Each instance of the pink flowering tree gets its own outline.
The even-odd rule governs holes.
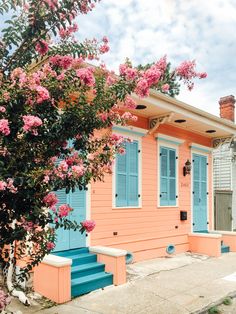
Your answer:
[[[147,97],[151,86],[167,93],[169,81],[165,74],[168,66],[165,56],[146,69],[135,68],[129,61],[121,65],[119,75],[107,69],[105,65],[89,66],[87,60],[99,60],[99,56],[109,50],[108,39],[104,36],[101,41],[94,39],[81,42],[76,41],[74,34],[78,29],[75,19],[79,14],[86,14],[94,8],[96,0],[1,0],[0,5],[0,14],[12,14],[11,18],[5,22],[7,26],[2,31],[0,42],[0,213],[0,263],[7,268],[7,287],[11,294],[18,297],[25,305],[30,303],[23,292],[16,290],[12,280],[14,264],[17,259],[25,259],[25,265],[22,269],[22,278],[54,248],[56,239],[55,229],[59,228],[79,230],[83,232],[91,232],[95,226],[94,221],[86,221],[79,224],[68,219],[69,212],[73,210],[67,203],[57,207],[58,200],[54,191],[65,188],[67,194],[77,188],[84,189],[90,181],[103,180],[104,173],[111,173],[112,163],[116,153],[122,153],[125,139],[111,132],[112,125],[119,124],[124,125],[137,118],[130,112],[137,105],[130,95],[134,92],[140,97]],[[195,63],[185,61],[174,71],[175,79],[184,79],[187,84],[192,84],[192,78],[206,76],[195,72]]]

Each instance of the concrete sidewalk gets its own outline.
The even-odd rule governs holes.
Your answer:
[[[213,305],[223,299],[228,295],[236,295],[236,253],[227,253],[218,258],[209,258],[204,256],[187,254],[183,254],[170,258],[161,258],[133,264],[128,267],[128,274],[129,282],[124,285],[116,287],[112,286],[108,287],[103,290],[99,290],[75,299],[68,303],[63,305],[53,307],[49,309],[29,308],[24,313],[53,314],[89,314],[150,314],[154,313],[161,314],[171,314],[200,313],[208,307]],[[234,274],[235,275],[225,280],[224,277]]]

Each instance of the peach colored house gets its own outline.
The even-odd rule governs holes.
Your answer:
[[[36,290],[58,302],[64,302],[72,296],[79,295],[111,283],[120,284],[125,282],[125,258],[134,262],[189,251],[216,256],[229,250],[236,250],[236,237],[234,233],[213,233],[213,202],[212,147],[213,139],[232,136],[236,134],[236,124],[215,116],[160,93],[152,91],[149,97],[143,100],[136,99],[140,106],[134,112],[138,117],[138,121],[127,127],[113,127],[113,132],[119,134],[130,137],[133,141],[126,145],[126,154],[117,156],[112,175],[107,175],[104,182],[93,183],[89,186],[87,191],[78,191],[66,196],[61,191],[61,201],[70,203],[75,210],[72,218],[80,221],[85,218],[96,220],[96,229],[87,237],[81,236],[79,232],[68,232],[62,231],[58,233],[58,242],[55,253],[57,261],[49,256],[35,272],[35,286]],[[55,284],[54,292],[46,292],[40,279],[42,272],[47,272],[48,276],[53,272],[58,281],[66,280],[66,291],[61,291],[60,284]],[[106,268],[104,274],[112,273],[114,278],[101,277],[105,282],[99,286],[98,279],[93,272],[89,272],[85,264],[90,263],[90,271],[97,261]],[[67,283],[71,275],[71,285]],[[83,269],[88,272],[82,274]],[[68,285],[72,290],[68,291]]]

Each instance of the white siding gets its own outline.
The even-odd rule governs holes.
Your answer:
[[[213,167],[214,189],[217,190],[231,190],[232,188],[232,156],[231,151],[229,147],[229,143],[228,143],[221,146],[213,151]]]

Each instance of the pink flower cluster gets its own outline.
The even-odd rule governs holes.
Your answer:
[[[71,207],[68,206],[70,205],[64,204],[60,206],[59,205],[58,211],[58,215],[60,218],[68,216],[69,212],[73,210]]]
[[[42,125],[42,120],[38,117],[31,115],[24,115],[23,117],[24,127],[23,125],[23,130],[26,132],[30,132],[34,135],[38,135],[36,128]]]
[[[2,180],[0,182],[0,191],[5,191],[7,188],[11,193],[15,193],[13,194],[17,193],[18,190],[17,189],[14,185],[14,183],[13,179],[9,178],[6,181],[6,182]]]
[[[83,165],[75,165],[71,167],[72,173],[73,176],[77,178],[83,176],[85,172],[85,169]]]
[[[35,90],[36,90],[38,94],[37,98],[37,102],[38,104],[43,102],[44,101],[49,99],[50,98],[49,91],[44,87],[39,85],[37,86],[36,86]]]
[[[95,84],[95,79],[93,74],[94,70],[94,68],[90,67],[86,67],[88,68],[83,68],[79,69],[76,71],[76,75],[80,78],[82,84],[87,86],[89,87],[93,87]]]
[[[36,44],[35,48],[38,53],[43,56],[44,55],[48,52],[49,48],[47,42],[45,40],[41,40]]]
[[[65,70],[69,69],[71,67],[72,63],[74,60],[74,58],[73,57],[68,55],[64,56],[56,55],[50,58],[50,63],[54,65],[54,66],[58,66],[64,69]]]
[[[58,5],[58,0],[43,0],[44,3],[48,5],[50,9],[55,10]]]
[[[129,112],[126,112],[122,114],[121,118],[128,121],[128,120],[136,122],[138,118],[136,118],[138,117]]]
[[[162,92],[166,93],[167,92],[168,92],[170,87],[169,84],[165,83],[167,84],[163,84],[161,87]]]
[[[89,233],[90,232],[94,230],[92,229],[94,229],[96,225],[95,221],[91,220],[86,220],[82,222],[81,221],[82,230],[83,230]]]
[[[128,109],[135,109],[137,105],[137,104],[132,98],[130,95],[128,95],[125,97],[124,106]]]
[[[55,247],[55,243],[54,243],[50,241],[48,241],[46,245],[48,251],[50,251],[54,249]]]
[[[70,26],[66,28],[67,29],[62,28],[59,30],[59,34],[62,39],[64,39],[71,36],[71,35],[77,31],[78,31],[78,25],[76,23],[72,23],[74,24]]]
[[[11,300],[11,297],[2,290],[0,288],[0,312],[4,310],[7,305],[10,304]]]
[[[7,136],[8,135],[10,134],[9,121],[6,119],[0,119],[0,133],[2,133],[2,134]]]
[[[139,74],[137,69],[133,68],[127,64],[121,64],[119,68],[120,75],[125,77],[128,80],[134,80],[138,77],[138,73]]]
[[[48,194],[43,198],[43,202],[50,208],[54,207],[58,202],[58,199],[55,193],[52,192]]]
[[[175,71],[178,76],[184,80],[185,84],[187,84],[187,85],[190,91],[193,88],[194,84],[191,80],[194,78],[198,77],[200,79],[208,77],[206,72],[201,72],[199,73],[195,71],[196,64],[195,60],[192,61],[185,61],[180,64],[176,69]]]

